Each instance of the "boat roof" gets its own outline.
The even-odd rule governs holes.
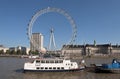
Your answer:
[[[36,59],[34,60],[65,60],[67,59],[59,58],[38,58]],[[69,60],[68,58],[67,60]]]

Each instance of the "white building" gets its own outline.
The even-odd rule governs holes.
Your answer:
[[[25,47],[21,46],[16,46],[18,47],[10,47],[9,49],[10,51],[14,50],[16,53],[18,50],[22,51],[23,54],[26,54],[24,53],[29,54],[30,48]]]
[[[3,50],[4,54],[8,49],[9,51],[9,48],[5,47],[2,45],[0,45],[0,50]]]
[[[40,51],[45,51],[45,48],[43,46],[43,42],[44,38],[42,34],[40,33],[33,33],[31,39],[32,39],[32,43],[30,43],[30,50],[33,51],[37,51],[35,50]]]
[[[66,56],[67,57],[79,57],[84,55],[85,56],[109,56],[107,55],[116,56],[120,56],[120,45],[116,45],[106,44],[87,44],[85,45],[64,45],[61,51],[62,51],[62,55]]]
[[[29,55],[30,48],[26,48],[26,54]]]

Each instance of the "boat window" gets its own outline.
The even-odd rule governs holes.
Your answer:
[[[62,59],[61,61],[60,59],[59,63],[63,63]]]
[[[56,69],[56,67],[53,67],[53,69]]]
[[[70,65],[73,66],[73,64]]]
[[[44,59],[43,61],[42,59],[41,63],[45,63]]]
[[[34,63],[36,61],[31,61],[31,63]]]
[[[49,61],[46,61],[46,63],[49,63]]]
[[[36,67],[36,69],[39,69],[39,67]]]
[[[66,65],[71,65],[68,63],[66,63]]]
[[[50,61],[50,63],[54,63],[54,61]]]
[[[40,61],[38,60],[36,60],[36,63],[40,63]]]
[[[64,67],[61,67],[61,69],[64,69]]]
[[[44,67],[39,68],[42,69],[44,69]]]
[[[45,67],[45,69],[48,69],[48,67]]]
[[[49,67],[49,69],[52,69],[52,67]]]
[[[56,61],[55,59],[55,63],[58,63],[57,59]]]
[[[60,69],[60,67],[57,67],[57,69]]]

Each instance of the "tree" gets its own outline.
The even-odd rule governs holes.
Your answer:
[[[21,55],[21,50],[18,49],[16,52],[16,55]]]
[[[22,55],[26,55],[26,51],[24,50],[22,51],[21,52]]]
[[[12,55],[16,53],[15,50],[11,50],[9,54]]]
[[[38,50],[34,51],[31,51],[30,49],[29,53],[31,56],[31,54],[35,55],[39,55],[39,51]]]
[[[6,54],[10,54],[10,50],[6,50]]]
[[[4,50],[2,50],[4,49],[0,50],[0,54],[4,54]]]

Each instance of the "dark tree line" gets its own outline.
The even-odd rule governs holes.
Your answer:
[[[26,51],[16,50],[18,51],[13,50],[9,51],[11,50],[6,50],[6,52],[5,52],[2,50],[0,50],[0,54],[4,54],[13,55],[26,55]]]
[[[31,51],[30,49],[29,54],[32,55],[30,54],[35,55],[39,55],[39,51],[35,50],[37,51]]]

